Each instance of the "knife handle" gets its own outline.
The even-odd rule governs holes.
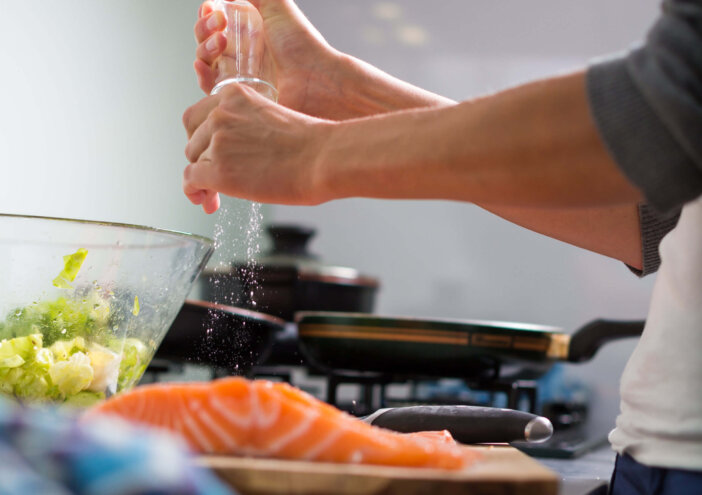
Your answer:
[[[378,411],[367,419],[373,425],[403,433],[448,430],[456,441],[467,444],[480,443],[507,443],[515,441],[542,442],[550,438],[553,432],[553,426],[547,418],[521,411],[498,408],[474,406],[437,406],[424,405],[393,408]]]

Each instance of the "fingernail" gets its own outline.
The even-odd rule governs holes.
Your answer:
[[[216,51],[217,47],[217,40],[215,36],[214,36],[207,40],[207,41],[205,45],[206,50],[210,52],[212,52]]]
[[[220,23],[219,14],[218,16],[217,12],[213,12],[209,19],[207,20],[206,25],[208,29],[213,30],[219,27]]]

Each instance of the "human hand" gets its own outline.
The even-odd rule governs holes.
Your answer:
[[[275,65],[279,95],[279,103],[292,109],[311,115],[326,118],[335,118],[339,103],[334,101],[339,99],[338,76],[342,66],[339,53],[331,47],[311,24],[292,0],[249,0],[260,12],[263,19],[266,41]],[[209,95],[214,86],[217,75],[216,63],[226,48],[226,37],[222,32],[227,25],[223,12],[214,10],[213,2],[208,0],[201,5],[194,32],[198,44],[194,66],[201,89]]]
[[[316,158],[332,123],[296,112],[270,101],[245,85],[232,84],[224,87],[217,95],[207,97],[186,110],[183,120],[189,140],[185,153],[190,163],[185,169],[183,187],[186,196],[195,204],[202,204],[206,213],[212,213],[220,207],[217,192],[258,202],[304,205],[318,204],[324,200],[316,165]]]

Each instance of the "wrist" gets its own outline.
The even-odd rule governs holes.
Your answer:
[[[451,100],[414,86],[398,79],[369,64],[350,55],[337,52],[336,59],[335,84],[338,96],[345,106],[345,118],[356,118],[365,117],[403,110],[420,108],[439,107],[456,103]]]
[[[329,100],[327,103],[334,113],[329,117],[338,121],[359,118],[386,112],[391,109],[385,104],[382,92],[383,84],[371,72],[372,67],[350,55],[337,51],[332,57],[329,66],[329,79],[327,87],[330,88]]]
[[[311,204],[319,204],[341,198],[340,193],[335,186],[336,182],[335,174],[338,173],[333,164],[332,149],[334,148],[335,134],[338,130],[340,123],[333,121],[327,120],[315,123],[312,134],[311,157],[308,162],[310,172],[308,177],[310,189],[308,195]]]
[[[417,184],[422,182],[420,177],[425,171],[425,152],[428,148],[415,125],[417,121],[413,111],[409,111],[327,123],[315,160],[316,189],[320,202],[353,197],[380,198],[408,198],[421,196],[425,191],[417,189]]]

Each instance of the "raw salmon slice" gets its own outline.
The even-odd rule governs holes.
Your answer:
[[[370,425],[287,384],[260,380],[250,381],[236,376],[203,383],[166,383],[145,385],[111,398],[88,411],[86,417],[105,414],[117,415],[129,421],[166,429],[181,435],[197,453],[224,454],[345,463],[354,463],[450,469],[461,469],[472,463],[481,454],[456,444],[447,432],[435,432],[427,434],[401,434]]]

